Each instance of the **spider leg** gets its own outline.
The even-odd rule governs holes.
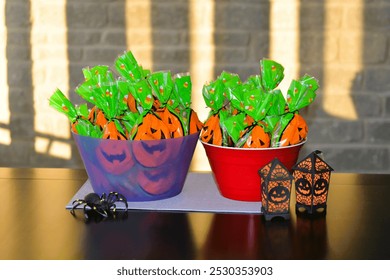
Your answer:
[[[88,212],[91,208],[89,209],[86,208],[90,206],[86,203],[83,208],[84,212],[84,217],[88,220],[89,219]]]
[[[79,206],[86,203],[85,200],[81,199],[77,199],[72,202],[73,208],[72,206],[71,213],[73,214],[75,209]]]
[[[103,201],[107,201],[107,197],[106,193],[103,192],[100,198],[101,203]]]
[[[120,202],[124,203],[126,207],[126,212],[128,209],[128,205],[127,200],[123,195],[118,193],[119,192],[110,192],[107,199],[110,204],[115,204],[116,202]]]
[[[92,209],[94,211],[102,216],[106,218],[108,217],[108,213],[107,212],[104,208],[93,206]]]

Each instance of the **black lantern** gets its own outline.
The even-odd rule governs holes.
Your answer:
[[[293,178],[288,169],[276,158],[268,164],[259,170],[260,178],[261,176],[262,204],[262,211],[266,220],[268,221],[275,217],[281,217],[285,219],[290,219],[290,197]]]
[[[296,199],[296,209],[297,213],[318,214],[326,214],[327,201],[331,172],[334,170],[322,159],[320,151],[315,151],[293,166],[293,176],[295,181]]]

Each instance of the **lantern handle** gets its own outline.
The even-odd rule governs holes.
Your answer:
[[[319,150],[315,150],[314,153],[323,160],[324,160],[324,156],[323,152]]]

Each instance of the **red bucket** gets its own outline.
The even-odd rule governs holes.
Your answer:
[[[276,158],[290,170],[296,163],[301,149],[305,142],[285,147],[257,149],[253,148],[239,148],[218,146],[206,143],[201,141],[205,150],[213,173],[214,179],[222,196],[233,200],[250,201],[261,201],[261,180],[258,171],[264,166]]]

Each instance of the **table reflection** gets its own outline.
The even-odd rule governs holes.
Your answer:
[[[292,220],[275,219],[271,221],[265,221],[263,217],[259,215],[245,215],[219,214],[214,216],[212,222],[203,251],[203,258],[208,259],[322,259],[326,257],[328,249],[328,242],[326,221],[326,217],[320,217],[313,219],[302,217],[297,217],[296,221]]]
[[[194,258],[194,245],[187,214],[152,212],[129,212],[127,217],[119,217],[114,220],[106,220],[99,222],[90,222],[87,226],[85,237],[85,259],[190,259]]]
[[[221,214],[214,215],[204,248],[204,254],[203,258],[208,259],[255,259],[259,257],[259,252],[258,248],[259,244],[260,220],[260,215],[251,215]]]
[[[313,218],[310,218],[302,216],[298,216],[296,222],[295,246],[295,259],[325,259],[328,252],[328,236],[326,218],[325,216]]]

